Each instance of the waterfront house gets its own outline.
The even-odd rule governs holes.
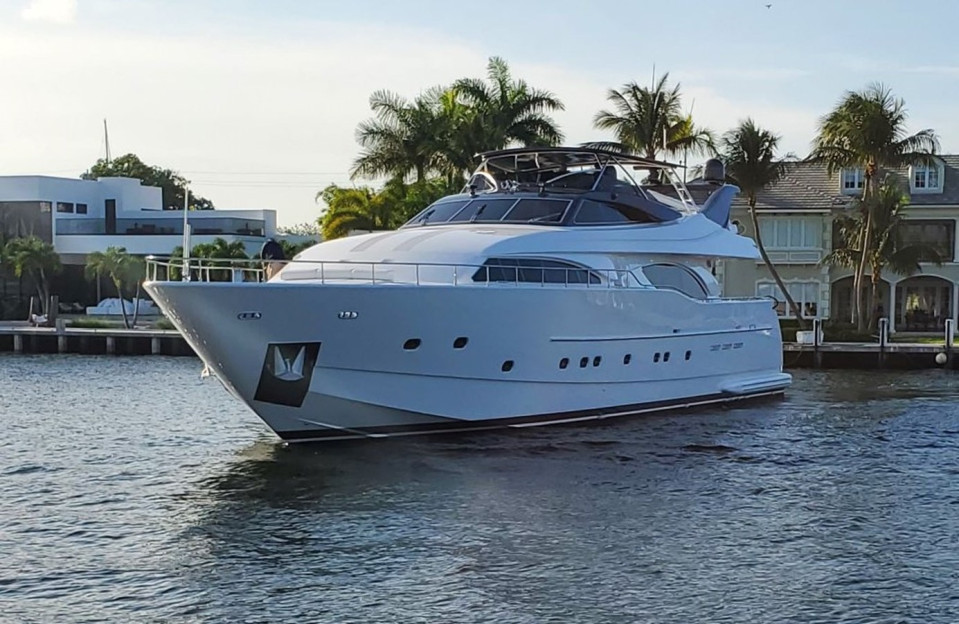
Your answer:
[[[144,186],[138,179],[115,177],[90,180],[44,176],[0,176],[0,240],[33,235],[54,246],[65,269],[56,279],[54,291],[59,293],[63,301],[90,301],[92,297],[87,291],[83,273],[87,255],[111,247],[125,247],[129,253],[140,255],[168,255],[183,242],[183,210],[163,210],[162,191],[159,187]],[[231,242],[242,241],[249,255],[256,253],[267,239],[276,236],[276,214],[274,210],[210,210],[188,212],[192,244],[209,243],[219,237]],[[8,275],[0,278],[0,297],[18,299],[33,291]]]
[[[824,164],[812,162],[796,162],[787,164],[786,174],[779,182],[758,194],[757,208],[763,241],[787,288],[806,316],[851,322],[852,270],[824,266],[820,261],[833,248],[833,219],[850,209],[850,202],[862,193],[864,178],[861,169],[847,169],[829,175]],[[956,229],[959,218],[959,155],[942,155],[932,165],[907,167],[895,172],[910,201],[903,214],[908,223],[901,231],[905,239],[925,242],[935,246],[945,260],[941,267],[929,262],[921,262],[921,272],[910,276],[898,275],[887,269],[882,275],[881,298],[882,314],[889,317],[891,331],[941,331],[947,318],[956,319],[959,308],[959,270]],[[728,261],[717,268],[727,293],[732,296],[767,295],[778,299],[777,310],[781,317],[790,318],[792,314],[762,261]],[[754,236],[746,201],[741,197],[734,206],[732,218],[743,233]]]

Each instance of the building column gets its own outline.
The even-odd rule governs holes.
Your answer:
[[[896,296],[896,288],[897,282],[891,281],[890,279],[889,286],[889,309],[887,312],[887,316],[889,320],[889,333],[894,334],[896,330],[895,327],[895,323],[897,307]]]
[[[954,321],[954,329],[956,325],[956,320],[959,319],[959,316],[957,316],[957,306],[959,306],[959,285],[953,282],[951,288],[952,299],[951,308],[951,317]]]

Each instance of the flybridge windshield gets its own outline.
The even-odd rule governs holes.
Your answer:
[[[502,197],[492,196],[479,196],[474,199],[446,199],[436,202],[411,220],[404,226],[428,225],[442,223],[485,222],[530,223],[559,223],[569,208],[571,201],[562,199]]]
[[[405,224],[403,228],[432,225],[462,223],[487,223],[491,222],[548,225],[618,225],[642,223],[657,223],[677,218],[679,213],[663,205],[646,204],[642,207],[618,201],[602,201],[586,198],[574,200],[559,198],[502,196],[495,194],[471,199],[446,198],[438,201]]]

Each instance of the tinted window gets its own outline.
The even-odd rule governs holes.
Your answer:
[[[458,222],[474,220],[479,221],[498,221],[504,216],[517,201],[513,198],[506,199],[476,199],[470,202],[468,206],[449,220]]]
[[[503,220],[507,222],[529,222],[533,221],[546,223],[559,222],[569,204],[569,201],[562,201],[543,199],[522,199],[516,205],[506,216]]]
[[[473,276],[473,280],[479,282],[516,282],[539,283],[575,284],[597,284],[601,282],[599,276],[589,270],[567,262],[544,259],[518,258],[495,258],[487,261]]]
[[[74,204],[66,202],[57,202],[56,206],[58,213],[74,213]]]
[[[447,221],[457,213],[467,204],[469,200],[439,202],[435,203],[424,210],[415,217],[409,221],[406,225],[424,225],[434,223],[438,223]]]
[[[643,267],[643,272],[649,280],[656,288],[676,290],[694,298],[703,299],[708,295],[700,279],[690,269],[678,265],[660,264],[655,264]]]
[[[87,204],[81,203],[77,203],[76,206],[76,213],[79,214],[87,214]]]
[[[645,223],[654,222],[657,220],[638,208],[618,203],[606,202],[599,202],[591,200],[584,200],[581,202],[573,223],[580,224],[606,224],[629,223]]]

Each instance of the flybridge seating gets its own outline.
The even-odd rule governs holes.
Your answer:
[[[699,210],[675,171],[678,165],[600,149],[558,148],[517,148],[480,154],[482,161],[461,194],[441,199],[410,220],[404,227],[413,227],[475,222],[550,225],[613,225],[667,222]]]

